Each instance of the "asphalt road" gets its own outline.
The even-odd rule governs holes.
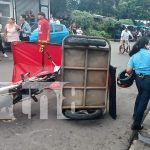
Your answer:
[[[0,150],[123,150],[127,149],[129,143],[128,142],[131,133],[130,126],[132,122],[131,119],[133,109],[134,101],[136,94],[136,89],[134,85],[130,88],[126,89],[117,88],[117,114],[118,116],[116,120],[113,120],[107,112],[102,119],[85,121],[58,120],[56,116],[56,97],[54,93],[47,92],[49,95],[49,108],[48,119],[44,120],[39,120],[39,103],[32,102],[32,114],[31,119],[28,119],[27,115],[23,114],[21,110],[21,104],[15,104],[14,108],[16,120],[10,122],[6,122],[3,120],[0,121]],[[118,50],[119,42],[111,42],[112,50],[111,60],[111,64],[117,67],[117,73],[124,69],[125,69],[129,56],[126,54],[118,54]],[[13,61],[10,52],[9,54],[9,58],[2,58],[2,61],[0,63],[1,72],[0,81],[11,81]]]

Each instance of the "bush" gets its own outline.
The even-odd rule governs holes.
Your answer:
[[[101,26],[102,30],[103,30],[110,34],[112,36],[115,30],[119,29],[121,25],[121,23],[112,18],[106,18],[103,24],[102,23],[102,28]]]
[[[97,22],[94,22],[93,27],[94,30],[101,31],[102,29],[102,22],[101,24]]]
[[[94,22],[94,18],[93,17],[90,13],[83,11],[83,12],[78,10],[74,10],[76,11],[73,11],[71,15],[72,21],[75,21],[77,24],[79,26],[83,29],[85,30],[93,26]]]
[[[100,22],[98,22],[94,21],[94,19],[93,15],[87,12],[83,11],[84,12],[77,10],[76,10],[72,12],[71,16],[72,22],[76,22],[78,27],[79,25],[82,29],[84,33],[84,34],[92,36],[98,36],[108,38],[113,37],[114,33],[114,31],[115,31],[119,29],[120,29],[121,23],[118,21],[112,18],[106,18],[104,19]]]
[[[89,29],[86,33],[87,35],[92,36],[102,37],[109,38],[111,37],[109,34],[104,31],[98,31],[93,29]]]
[[[130,19],[121,19],[119,20],[121,24],[132,25],[134,25],[133,21]]]

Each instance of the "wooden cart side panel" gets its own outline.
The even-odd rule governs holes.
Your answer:
[[[63,102],[63,108],[65,109],[70,107],[73,102],[77,108],[81,108],[85,109],[90,108],[106,108],[107,103],[108,91],[108,79],[109,73],[110,57],[111,49],[109,41],[108,41],[102,38],[102,40],[106,41],[107,45],[106,47],[83,46],[75,45],[69,45],[67,42],[67,46],[63,41],[62,62],[62,76],[61,81],[64,82],[68,82],[70,83],[66,84],[62,90],[63,95],[65,98]]]

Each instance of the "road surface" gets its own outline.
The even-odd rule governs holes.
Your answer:
[[[47,120],[39,120],[39,103],[32,102],[32,115],[31,119],[28,119],[26,114],[21,113],[21,104],[15,104],[14,108],[16,120],[9,122],[2,120],[0,122],[0,150],[125,150],[128,146],[128,140],[130,136],[131,132],[130,127],[132,122],[131,118],[134,104],[134,100],[137,92],[136,91],[135,85],[127,89],[117,88],[117,119],[113,120],[108,113],[104,115],[102,119],[86,121],[59,120],[56,117],[56,97],[54,93],[49,94],[49,112]],[[112,49],[111,60],[111,64],[117,67],[117,73],[125,69],[129,56],[126,54],[118,54],[118,50],[119,42],[111,42]],[[12,56],[9,52],[9,58],[1,58],[3,59],[0,63],[1,72],[0,81],[11,81],[12,67],[13,65]]]

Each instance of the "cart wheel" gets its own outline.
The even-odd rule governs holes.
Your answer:
[[[71,119],[80,120],[85,120],[94,119],[102,117],[103,113],[102,109],[91,109],[87,110],[74,110],[76,111],[68,110],[64,110],[63,112],[66,117]]]

